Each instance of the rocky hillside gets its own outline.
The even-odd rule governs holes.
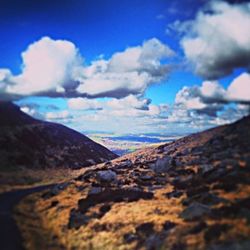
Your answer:
[[[59,124],[41,121],[33,118],[22,112],[19,107],[9,102],[0,102],[0,160],[1,164],[0,168],[8,169],[8,167],[24,167],[36,169],[37,168],[52,168],[59,167],[76,168],[83,167],[107,161],[115,158],[116,155],[101,145],[96,143],[85,136],[71,129]]]
[[[72,181],[58,186],[47,192],[28,198],[21,203],[18,209],[23,214],[18,218],[28,249],[34,249],[36,242],[33,237],[33,229],[42,239],[44,249],[169,249],[173,250],[196,249],[226,250],[243,249],[249,249],[250,241],[250,117],[246,117],[236,123],[189,136],[159,147],[142,150],[104,164],[100,164],[87,170]],[[33,210],[40,221],[39,227],[36,227],[29,215]]]

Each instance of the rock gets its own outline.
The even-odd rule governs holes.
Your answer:
[[[199,184],[198,181],[200,181],[196,179],[193,175],[188,175],[190,176],[181,176],[177,177],[172,180],[172,183],[176,189],[186,189]]]
[[[184,156],[190,154],[191,150],[189,148],[185,148],[187,149],[185,149],[180,153]]]
[[[147,237],[151,234],[154,233],[154,224],[151,222],[146,222],[148,223],[144,223],[136,227],[136,234],[141,236],[143,237]]]
[[[101,206],[99,210],[100,212],[104,214],[108,212],[109,210],[110,212],[111,206],[112,205],[106,204],[105,204]]]
[[[206,231],[204,235],[204,239],[208,242],[212,241],[213,240],[217,240],[220,236],[223,233],[227,232],[230,227],[229,225],[225,224],[215,224],[211,226],[210,226]]]
[[[203,176],[205,179],[206,183],[212,183],[216,181],[218,181],[224,176],[228,173],[228,170],[222,167],[218,167],[215,169],[205,173]]]
[[[182,160],[181,158],[176,158],[175,161],[175,166],[177,167],[181,167],[185,165],[185,164]]]
[[[83,213],[87,212],[89,208],[101,203],[116,202],[132,202],[137,201],[140,199],[149,200],[153,198],[153,193],[149,192],[140,191],[129,189],[110,189],[108,188],[97,194],[90,194],[84,199],[80,199],[78,202],[78,206],[79,210]]]
[[[150,163],[150,168],[157,173],[161,173],[166,172],[172,167],[172,157],[166,156],[165,157],[157,159],[155,163],[151,164]]]
[[[203,154],[203,152],[204,148],[201,146],[199,146],[192,149],[192,155],[199,155]]]
[[[70,216],[68,224],[68,228],[70,229],[74,228],[78,229],[83,225],[85,225],[89,222],[90,218],[89,217],[84,215],[75,209],[72,209],[70,213]]]
[[[97,163],[92,159],[87,159],[86,161],[90,163],[91,165],[95,165]]]
[[[124,242],[130,244],[128,243],[132,243],[132,242],[137,240],[138,238],[139,237],[135,234],[131,233],[128,233],[123,236]]]
[[[47,199],[57,195],[64,190],[71,184],[67,182],[65,183],[61,183],[56,185],[47,192],[45,192],[42,196],[42,198]]]
[[[101,193],[102,191],[102,187],[91,187],[88,193],[88,195],[97,194]]]
[[[84,174],[80,175],[76,178],[74,179],[77,181],[83,181],[85,182],[90,180],[90,177],[91,179],[94,175],[94,171],[92,170],[87,170]]]
[[[207,222],[206,224],[203,220],[202,222],[200,222],[193,227],[189,230],[188,229],[188,234],[197,234],[199,233],[206,228],[207,228]]]
[[[203,164],[199,166],[199,171],[201,174],[205,174],[213,170],[214,168],[214,166],[210,164]]]
[[[148,181],[153,179],[153,176],[146,174],[141,176],[140,175],[140,179],[144,181]]]
[[[155,180],[155,184],[160,185],[165,185],[167,181],[166,177],[162,176],[158,177],[156,177]]]
[[[226,159],[222,160],[220,165],[221,165],[225,167],[226,166],[230,166],[236,168],[240,165],[239,164],[237,160],[233,159]]]
[[[53,207],[57,206],[59,203],[59,201],[55,200],[51,202],[50,208]]]
[[[147,250],[162,249],[162,241],[163,241],[165,237],[165,235],[161,234],[163,233],[159,234],[155,233],[151,235],[146,239],[144,246],[145,244],[145,249]],[[138,245],[139,247],[139,244]]]
[[[156,150],[157,153],[159,154],[164,153],[164,151],[165,143],[164,145],[160,145]]]
[[[203,185],[201,186],[196,186],[188,189],[187,192],[187,197],[189,197],[201,194],[201,193],[205,193],[209,192],[209,186]]]
[[[130,168],[134,165],[133,164],[131,160],[126,160],[121,162],[120,162],[118,166],[115,167],[118,169]]]
[[[108,161],[103,164],[105,165],[103,166],[108,167],[112,165],[112,162],[110,161]]]
[[[101,170],[103,171],[98,171],[97,174],[97,179],[101,182],[106,182],[106,183],[114,181],[117,179],[117,176],[115,172],[111,170]]]
[[[194,202],[188,206],[181,214],[180,216],[185,220],[191,220],[198,219],[203,216],[206,215],[210,214],[211,211],[209,207],[200,203],[196,202]]]
[[[173,222],[169,221],[166,221],[163,225],[163,229],[166,231],[170,230],[176,226],[177,224]]]
[[[198,193],[192,196],[189,195],[189,197],[183,200],[182,204],[184,205],[188,205],[193,202],[198,202],[208,206],[215,205],[221,203],[225,203],[229,202],[225,199],[219,197],[212,193],[204,192],[200,192],[202,193]]]
[[[169,199],[174,198],[178,198],[182,196],[183,194],[183,192],[176,190],[173,191],[168,193],[166,193],[166,197]]]
[[[209,247],[208,250],[249,250],[250,242],[248,239],[247,241],[233,242],[227,242],[219,244],[214,244]]]

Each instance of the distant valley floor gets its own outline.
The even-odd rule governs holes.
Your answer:
[[[180,138],[184,136],[185,135],[173,135],[151,134],[147,134],[133,135],[135,134],[127,135],[117,135],[102,133],[89,133],[85,132],[90,138],[98,143],[103,145],[116,154],[120,156],[130,153],[131,153],[139,149],[142,149],[147,147],[156,146],[169,142],[171,142]]]

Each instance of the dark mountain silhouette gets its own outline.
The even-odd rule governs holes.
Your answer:
[[[93,141],[87,137],[75,131],[60,124],[42,121],[33,118],[21,111],[18,106],[10,102],[0,102],[0,160],[2,168],[15,167],[21,166],[35,169],[36,168],[40,168],[63,167],[76,169],[77,168],[84,167],[114,159],[116,155],[103,146]]]

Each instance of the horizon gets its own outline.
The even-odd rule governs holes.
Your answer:
[[[196,1],[192,0],[167,2],[162,0],[152,1],[118,1],[110,0],[102,1],[78,0],[73,2],[68,0],[58,1],[37,1],[25,0],[21,2],[17,0],[3,1],[0,13],[0,21],[3,28],[0,43],[2,55],[0,59],[0,100],[12,101],[28,114],[39,119],[60,123],[78,131],[101,131],[105,133],[124,134],[145,134],[149,133],[168,134],[189,134],[235,121],[249,113],[250,97],[250,76],[249,72],[250,62],[250,1]]]

